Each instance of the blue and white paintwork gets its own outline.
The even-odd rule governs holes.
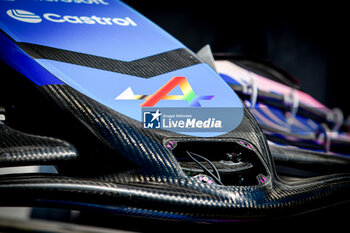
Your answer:
[[[112,109],[141,122],[141,100],[116,100],[115,98],[130,86],[134,92],[151,95],[172,78],[176,76],[185,76],[195,93],[199,95],[214,95],[213,100],[201,102],[202,107],[213,108],[231,108],[235,110],[231,131],[239,125],[243,117],[243,107],[241,101],[228,85],[222,80],[218,74],[205,63],[198,64],[147,79],[138,77],[45,59],[33,59],[15,44],[21,42],[46,46],[124,61],[131,61],[177,49],[186,47],[146,18],[120,1],[114,0],[71,0],[67,1],[59,0],[20,0],[10,1],[0,0],[0,43],[0,58],[16,69],[39,86],[54,84],[65,84]],[[154,107],[189,107],[187,101],[162,100]],[[221,135],[227,132],[193,133],[189,132],[188,135],[209,137]]]

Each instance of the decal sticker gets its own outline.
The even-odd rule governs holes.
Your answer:
[[[42,18],[34,13],[25,10],[15,9],[11,9],[6,12],[12,18],[23,22],[30,23],[41,23],[43,18],[48,21],[55,23],[60,23],[83,24],[87,24],[94,25],[92,24],[107,25],[132,26],[137,27],[137,24],[129,17],[120,18],[114,17],[115,18],[107,17],[99,17],[95,15],[89,17],[87,16],[63,15],[55,13],[43,13]]]
[[[125,99],[132,100],[144,100],[146,101],[139,106],[141,107],[152,107],[156,105],[160,100],[186,100],[191,107],[201,107],[199,100],[210,100],[215,96],[209,95],[204,95],[200,96],[196,95],[185,77],[174,77],[168,82],[153,94],[151,95],[135,95],[129,86],[125,91],[115,98],[117,100]],[[182,89],[183,95],[168,95],[168,93],[178,86]]]
[[[7,11],[7,14],[12,18],[23,22],[32,23],[39,23],[43,20],[40,17],[31,12],[23,10],[15,9],[11,9]]]
[[[193,136],[210,137],[221,135],[233,130],[241,123],[243,116],[243,106],[239,98],[214,70],[181,43],[144,17],[120,1],[96,0],[16,0],[16,1],[0,1],[0,41],[0,58],[18,70],[37,85],[68,85],[81,93],[113,110],[142,123],[145,129],[162,129]]]

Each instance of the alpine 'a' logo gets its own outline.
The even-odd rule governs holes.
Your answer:
[[[174,77],[154,93],[151,95],[135,95],[130,86],[123,92],[114,99],[117,100],[146,100],[139,107],[152,107],[156,105],[160,100],[186,100],[191,107],[201,107],[199,100],[210,100],[215,96],[205,95],[197,96],[194,92],[190,85],[185,77]],[[170,93],[178,84],[184,95],[168,95],[169,91]]]
[[[23,10],[15,9],[11,9],[7,11],[7,14],[11,17],[15,19],[23,22],[32,23],[39,23],[43,20],[40,17],[31,12]]]

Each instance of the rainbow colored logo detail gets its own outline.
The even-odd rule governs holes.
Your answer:
[[[115,98],[117,100],[146,100],[139,107],[152,107],[156,105],[160,100],[186,100],[191,107],[201,107],[199,100],[211,100],[214,96],[205,95],[197,96],[194,92],[189,83],[185,77],[174,77],[154,93],[151,95],[135,95],[130,87],[125,90],[125,91]],[[179,86],[183,93],[183,95],[167,95],[177,86]]]

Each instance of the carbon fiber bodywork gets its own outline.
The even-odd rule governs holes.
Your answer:
[[[62,1],[25,1],[16,0],[1,3],[6,14],[1,15],[0,50],[1,59],[28,79],[21,91],[13,76],[6,77],[12,82],[17,94],[12,95],[21,103],[30,79],[43,94],[49,98],[50,106],[68,118],[50,117],[48,125],[65,128],[62,134],[65,141],[19,133],[0,122],[0,166],[55,164],[59,174],[20,174],[0,176],[0,206],[38,206],[100,211],[105,213],[148,218],[182,220],[192,222],[227,222],[293,215],[348,201],[350,192],[350,174],[347,170],[350,160],[339,157],[329,158],[325,154],[269,145],[258,123],[250,111],[217,73],[192,52],[143,17],[118,1],[112,1],[95,12],[93,5],[74,4],[68,5]],[[181,96],[182,103],[167,106],[188,107],[193,98],[210,95],[210,109],[221,107],[230,108],[238,107],[243,118],[239,126],[215,137],[195,137],[159,129],[145,129],[139,117],[140,102],[118,102],[115,96],[128,90],[132,98],[125,98],[126,101],[135,101],[131,87],[142,100],[151,93],[156,93],[175,76],[186,78],[193,88],[187,101]],[[137,27],[130,28],[113,25],[119,28],[115,29],[106,24],[100,25],[99,21],[83,24],[84,15],[118,17],[128,17],[137,23]],[[282,164],[301,164],[303,169],[317,171],[317,176],[304,178],[281,176],[276,169],[275,162]],[[6,93],[0,97],[9,102],[14,100]],[[162,94],[168,95],[175,86]],[[154,89],[142,89],[154,85]],[[76,161],[65,161],[75,157]],[[32,109],[28,108],[21,117]],[[47,110],[41,109],[39,115]],[[53,19],[61,16],[62,20]],[[29,10],[21,10],[22,6]]]
[[[0,178],[0,188],[2,195],[2,205],[26,205],[63,206],[80,209],[88,208],[95,209],[102,209],[116,214],[166,219],[179,219],[189,221],[228,221],[290,215],[316,209],[348,200],[348,194],[350,190],[350,175],[337,174],[301,179],[282,179],[278,176],[265,138],[249,110],[245,108],[245,116],[240,126],[231,132],[220,137],[210,138],[198,138],[171,133],[161,130],[151,130],[143,129],[142,124],[110,109],[79,93],[70,87],[63,85],[51,85],[42,87],[43,91],[54,99],[63,109],[68,111],[86,126],[107,146],[115,151],[115,156],[123,156],[139,167],[131,170],[110,172],[105,174],[95,174],[92,170],[88,174],[74,175],[66,171],[61,175],[38,175],[32,176],[24,175],[8,176]],[[169,139],[176,141],[190,141],[217,142],[219,147],[221,142],[228,142],[234,145],[243,142],[251,146],[251,150],[255,155],[260,164],[263,174],[266,179],[263,183],[247,184],[241,183],[225,185],[211,184],[200,181],[197,176],[192,176],[185,174],[172,150],[164,146]],[[19,202],[18,196],[21,191],[25,191],[26,195],[21,197]],[[216,148],[206,148],[210,150]]]
[[[83,66],[98,69],[114,72],[131,75],[143,78],[149,78],[200,63],[202,62],[188,49],[184,48],[171,51],[127,62],[113,59],[86,54],[39,45],[26,43],[19,43],[18,45],[32,57],[39,59],[45,59],[64,62]]]
[[[77,159],[77,152],[74,146],[64,141],[52,138],[36,136],[23,133],[13,129],[0,122],[0,167],[19,166],[29,165],[54,164],[61,162],[65,162],[69,160]]]
[[[344,173],[348,172],[350,163],[349,157],[343,155],[333,154],[322,152],[309,150],[293,147],[278,145],[271,144],[269,145],[273,159],[276,165],[282,166],[286,166],[296,168],[303,169],[307,171],[326,174],[337,173],[343,172]]]

